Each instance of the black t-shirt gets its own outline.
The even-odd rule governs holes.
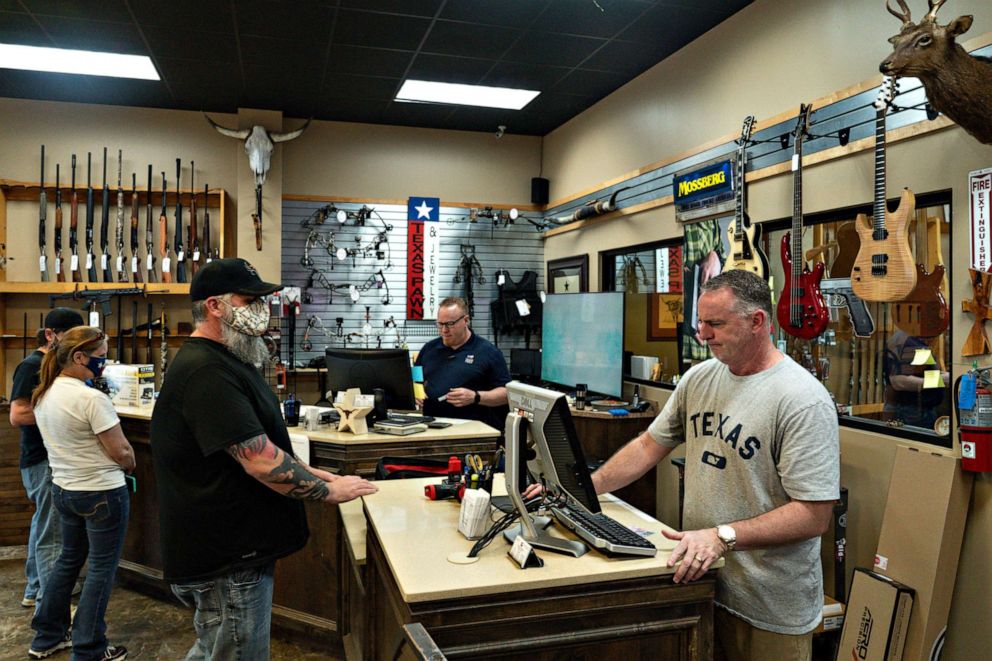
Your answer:
[[[36,350],[22,361],[15,370],[10,398],[14,400],[24,398],[30,402],[33,390],[38,386],[41,363],[44,357],[44,353]],[[35,425],[24,425],[20,427],[21,432],[20,445],[20,468],[26,468],[37,464],[44,460],[48,457],[39,428]]]
[[[257,369],[236,359],[223,345],[204,338],[191,338],[182,346],[168,371],[151,420],[151,445],[160,506],[161,543],[165,578],[171,582],[185,582],[226,574],[239,569],[261,565],[293,553],[305,545],[309,535],[303,502],[278,494],[247,473],[225,448],[263,433],[284,452],[293,453],[289,436],[281,415],[279,403]]]
[[[435,338],[423,346],[415,363],[423,367],[425,392],[427,396],[423,406],[423,414],[432,416],[479,420],[499,430],[504,429],[506,416],[509,411],[508,406],[488,407],[480,404],[458,407],[436,399],[453,388],[462,387],[477,391],[486,391],[506,385],[511,379],[505,360],[499,349],[490,342],[473,332],[468,341],[456,350],[446,347],[440,338]]]

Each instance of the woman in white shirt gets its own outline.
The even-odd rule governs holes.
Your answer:
[[[107,343],[105,334],[98,328],[83,326],[69,330],[42,361],[39,386],[33,391],[32,404],[49,456],[52,475],[52,496],[61,518],[63,547],[31,625],[37,633],[28,652],[31,658],[44,658],[72,646],[72,660],[118,660],[126,658],[126,648],[107,644],[104,618],[126,533],[130,504],[124,475],[135,467],[134,452],[122,432],[120,422],[108,396],[86,384],[101,375],[106,360]],[[88,561],[89,567],[74,619],[70,617],[70,594],[81,568]]]

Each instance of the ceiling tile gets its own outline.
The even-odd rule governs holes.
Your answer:
[[[567,94],[602,98],[630,80],[625,76],[620,74],[580,69],[575,69],[554,86],[550,91],[559,94]]]
[[[458,108],[449,116],[447,126],[458,130],[489,131],[495,132],[500,125],[507,126],[506,131],[512,134],[514,123],[520,112],[513,110],[485,108]]]
[[[42,16],[37,18],[42,27],[52,38],[55,46],[63,48],[132,54],[147,54],[147,49],[137,29],[130,23],[112,23],[97,21]]]
[[[84,19],[93,18],[93,7],[91,3],[83,2],[74,2],[66,0],[21,0],[21,4],[31,13],[39,16],[52,16],[68,18]],[[100,0],[100,6],[99,11],[101,20],[120,22],[131,22],[131,15],[124,0]]]
[[[539,16],[531,28],[539,31],[563,33],[604,38],[608,38],[625,28],[651,7],[652,3],[630,0],[596,0],[601,9],[593,2],[577,2],[573,0],[553,0],[546,11]]]
[[[650,44],[644,44],[614,40],[609,42],[581,64],[582,68],[610,71],[633,77],[641,73],[683,46],[681,37],[673,41],[660,41]]]
[[[283,75],[300,76],[299,69],[322,72],[327,48],[326,43],[307,41],[303,42],[248,35],[240,35],[241,58],[243,62],[264,64],[282,68]]]
[[[498,63],[482,82],[489,85],[511,87],[520,89],[547,90],[572,69],[561,67],[554,67],[503,61]]]
[[[349,10],[339,10],[334,32],[333,43],[340,44],[413,50],[419,46],[430,24],[428,19]]]
[[[149,28],[145,34],[154,55],[158,57],[180,58],[185,59],[207,61],[238,62],[238,54],[234,35],[219,33],[188,30],[184,31],[182,39],[176,39],[173,33],[169,30],[161,28]]]
[[[101,103],[113,105],[145,107],[162,107],[167,106],[175,100],[169,94],[165,85],[158,81],[134,80],[104,77],[92,77],[91,83],[92,93]]]
[[[0,41],[6,43],[35,46],[52,46],[51,41],[32,17],[24,13],[0,11]]]
[[[401,77],[406,70],[412,56],[413,52],[394,51],[348,46],[336,46],[331,46],[331,55],[327,70],[336,72],[363,75],[376,75],[388,77]]]
[[[238,6],[229,0],[128,0],[128,5],[141,25],[146,26],[162,27],[172,29],[171,38],[177,41],[183,41],[188,30],[233,33],[235,24],[232,8]]]
[[[470,84],[477,84],[492,67],[494,62],[490,60],[485,60],[446,56],[421,54],[415,58],[406,77],[412,79],[418,79],[439,82]]]
[[[724,14],[706,10],[699,7],[667,6],[659,5],[646,12],[641,19],[617,35],[619,39],[649,44],[661,41],[672,42],[682,40],[689,42],[725,18]]]
[[[448,117],[452,111],[452,106],[440,105],[392,102],[382,114],[382,119],[385,123],[406,126],[417,126],[431,128],[444,128]]]
[[[361,9],[365,10],[417,16],[433,17],[443,0],[341,0],[340,5],[342,7]]]
[[[437,21],[431,29],[421,51],[430,53],[499,59],[502,55],[521,35],[521,31],[504,28],[449,21]]]
[[[448,0],[440,17],[444,19],[457,20],[474,23],[509,27],[524,28],[528,27],[541,12],[550,4],[550,0]]]
[[[223,62],[199,62],[182,59],[160,58],[156,62],[163,78],[177,99],[181,99],[194,107],[213,112],[235,112],[243,89],[243,84],[240,67],[237,63]]]
[[[534,32],[527,32],[503,57],[508,61],[559,66],[575,66],[603,44],[604,40],[582,37]]]
[[[379,123],[384,112],[389,103],[384,101],[348,98],[324,97],[318,102],[317,111],[319,116],[328,120]]]
[[[311,2],[294,2],[290,9],[285,3],[268,0],[237,0],[237,21],[239,33],[243,35],[253,35],[308,42],[327,43],[330,39],[334,21],[335,8]]]
[[[325,97],[353,98],[366,100],[370,99],[391,100],[395,95],[400,83],[400,78],[387,78],[333,73],[327,75],[324,80],[323,93]]]

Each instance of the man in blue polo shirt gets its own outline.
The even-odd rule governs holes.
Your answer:
[[[503,354],[492,343],[472,332],[466,301],[458,297],[449,297],[442,301],[438,310],[437,321],[440,337],[428,342],[419,353],[415,364],[423,367],[424,387],[427,397],[423,402],[423,414],[432,416],[479,420],[497,429],[503,429],[508,411],[506,385],[511,379]]]

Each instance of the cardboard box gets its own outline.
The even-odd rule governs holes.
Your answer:
[[[846,619],[843,628],[837,658],[859,661],[898,661],[902,658],[914,600],[912,589],[898,582],[864,568],[855,568]]]
[[[845,612],[845,604],[837,601],[828,595],[824,595],[824,601],[821,624],[811,632],[815,635],[827,632],[836,631],[841,629],[843,625]]]
[[[914,588],[915,594],[912,616],[907,634],[904,657],[908,661],[930,661],[942,644],[952,599],[972,487],[972,474],[962,471],[959,458],[899,445],[896,452],[873,570]]]
[[[154,401],[155,378],[154,365],[149,364],[129,365],[114,363],[107,363],[103,375],[110,387],[110,395],[113,403],[118,406],[130,406],[134,407],[151,406]]]

